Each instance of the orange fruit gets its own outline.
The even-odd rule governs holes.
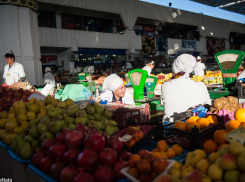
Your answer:
[[[165,170],[168,165],[168,163],[166,159],[162,158],[159,158],[155,160],[152,165],[152,171],[158,174],[162,173],[164,170],[165,172]]]
[[[245,122],[245,109],[241,108],[239,108],[235,111],[234,116],[236,120],[241,122]]]
[[[139,155],[135,154],[134,154],[130,156],[128,160],[128,163],[129,167],[134,168],[132,167],[136,167],[137,162],[142,159],[141,158]]]
[[[181,155],[183,152],[183,148],[178,144],[176,144],[171,147],[174,151],[175,151],[176,155]]]
[[[209,126],[210,122],[207,118],[199,118],[201,119],[197,120],[197,124],[198,122],[200,126],[200,130],[207,128]]]
[[[226,143],[222,143],[224,144],[220,144],[217,149],[218,152],[224,145],[229,145]]]
[[[142,174],[142,176],[141,174],[138,180],[138,181],[143,182],[152,182],[153,181],[150,175],[148,174]]]
[[[137,168],[130,168],[128,172],[130,175],[137,179],[139,178],[140,174]]]
[[[182,121],[176,121],[174,125],[174,128],[180,129],[181,130],[186,131],[186,124]]]
[[[222,144],[227,142],[226,137],[225,139],[225,134],[228,133],[224,130],[216,130],[213,136],[214,141],[218,144]]]
[[[160,153],[161,152],[153,152],[153,155],[158,158],[158,157],[162,157]]]
[[[175,151],[171,148],[170,148],[165,152],[168,154],[169,158],[174,158],[176,155]]]
[[[167,153],[165,152],[158,152],[162,155],[160,156],[166,159],[170,158],[169,157]]]
[[[209,121],[211,125],[218,123],[218,118],[217,117],[213,115],[209,115],[207,118]]]
[[[217,151],[218,146],[217,145],[213,140],[206,140],[203,144],[203,149],[206,153],[210,154]]]
[[[196,126],[197,128],[198,126],[200,131],[200,126],[199,123],[195,122],[189,122],[187,125],[187,131],[191,132],[193,130],[191,128],[195,126]]]
[[[188,119],[191,119],[195,121],[196,121],[201,118],[198,116],[193,116]]]
[[[147,150],[142,150],[138,152],[138,155],[143,159],[146,154],[150,152]]]
[[[138,161],[136,165],[138,170],[141,174],[148,173],[151,171],[151,165],[146,159],[142,159]]]
[[[158,141],[156,149],[158,149],[159,152],[163,151],[164,152],[169,148],[167,144],[164,140],[159,140],[161,141]]]
[[[193,119],[190,119],[189,117],[189,119],[185,121],[185,123],[186,125],[191,122],[197,122]]]
[[[155,160],[156,160],[157,157],[152,153],[148,153],[144,156],[144,160],[145,159],[150,163],[151,163]]]
[[[239,127],[241,124],[239,121],[235,120],[231,120],[227,122],[225,126],[226,131],[227,133]]]

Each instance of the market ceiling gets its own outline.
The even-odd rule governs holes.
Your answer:
[[[236,1],[232,0],[190,0],[192,1],[207,5],[214,7],[215,7],[219,6],[220,8],[221,9],[222,9],[233,12],[240,14],[245,15],[245,0]]]

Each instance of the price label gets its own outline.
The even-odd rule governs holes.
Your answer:
[[[239,142],[245,146],[245,128],[244,130],[243,126],[240,127],[226,134],[225,136],[228,142],[230,143],[234,141],[238,141]]]
[[[121,139],[123,142],[127,142],[128,141],[134,137],[134,135],[129,135],[128,134],[124,135]]]

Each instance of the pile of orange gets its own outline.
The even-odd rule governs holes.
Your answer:
[[[157,157],[151,153],[146,150],[140,150],[138,154],[134,154],[130,156],[128,160],[128,164],[130,168],[128,172],[129,174],[135,178],[140,181],[152,181],[160,174],[164,171],[168,165],[168,161],[165,158],[161,157]]]
[[[166,159],[170,159],[180,155],[183,153],[183,148],[179,145],[177,144],[173,145],[170,149],[169,147],[165,141],[163,140],[159,140],[161,141],[158,141],[156,149],[155,149],[150,153],[153,153],[154,156],[159,157],[164,157]]]
[[[197,116],[193,116],[188,119],[185,123],[182,121],[178,121],[174,123],[174,128],[181,129],[179,130],[187,131],[191,132],[193,127],[198,127],[200,131],[201,130],[204,129],[214,124],[218,123],[218,121],[217,117],[213,115],[210,115],[206,118],[200,118]]]
[[[245,130],[245,109],[241,108],[239,108],[235,111],[234,116],[235,120],[231,120],[226,123],[225,128],[228,134],[228,132],[230,132],[235,129],[240,128],[238,127],[243,126]]]

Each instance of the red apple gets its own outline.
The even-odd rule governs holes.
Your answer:
[[[228,170],[232,170],[237,168],[236,159],[233,155],[229,154],[225,154],[221,157],[219,165],[221,168],[222,169],[228,171]]]

